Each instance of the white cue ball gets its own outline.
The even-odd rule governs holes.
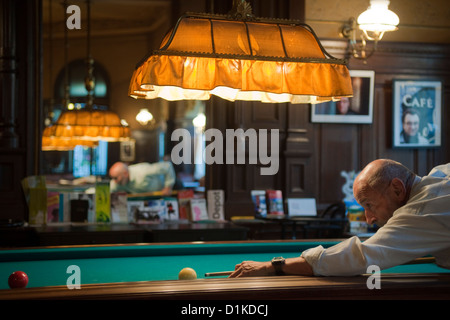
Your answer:
[[[197,279],[197,275],[194,269],[190,268],[184,268],[179,272],[178,279],[181,280],[192,280]]]

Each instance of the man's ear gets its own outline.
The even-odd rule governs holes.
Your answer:
[[[391,184],[393,188],[394,193],[399,201],[403,201],[406,196],[406,188],[404,184],[400,179],[396,178],[394,178],[391,182]]]

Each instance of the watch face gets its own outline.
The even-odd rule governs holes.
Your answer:
[[[272,259],[272,263],[280,264],[285,262],[283,261],[286,260],[282,257],[276,257]]]
[[[275,269],[276,275],[284,275],[284,273],[282,269],[282,267],[285,263],[285,259],[282,257],[276,257],[272,259],[272,265],[273,265]]]

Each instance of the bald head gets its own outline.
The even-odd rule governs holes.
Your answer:
[[[382,188],[391,182],[392,179],[396,178],[401,180],[406,186],[412,181],[415,175],[414,173],[400,163],[392,160],[386,159],[379,159],[373,161],[366,166],[356,178],[354,184],[364,188],[365,187],[369,187],[373,189],[378,189]]]
[[[109,174],[112,179],[116,181],[117,184],[124,185],[129,182],[129,174],[128,167],[125,163],[119,162],[117,162],[113,165],[112,165],[109,171]]]
[[[401,164],[395,161],[386,159],[380,159],[372,162],[367,165],[356,178],[353,185],[354,196],[358,203],[364,207],[366,214],[366,218],[370,224],[378,222],[379,225],[386,223],[396,209],[403,205],[407,202],[412,185],[414,180],[415,174]]]

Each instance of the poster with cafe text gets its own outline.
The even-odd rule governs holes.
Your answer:
[[[393,147],[400,148],[437,147],[441,146],[441,134],[442,124],[441,120],[442,84],[440,81],[426,80],[393,80]]]

